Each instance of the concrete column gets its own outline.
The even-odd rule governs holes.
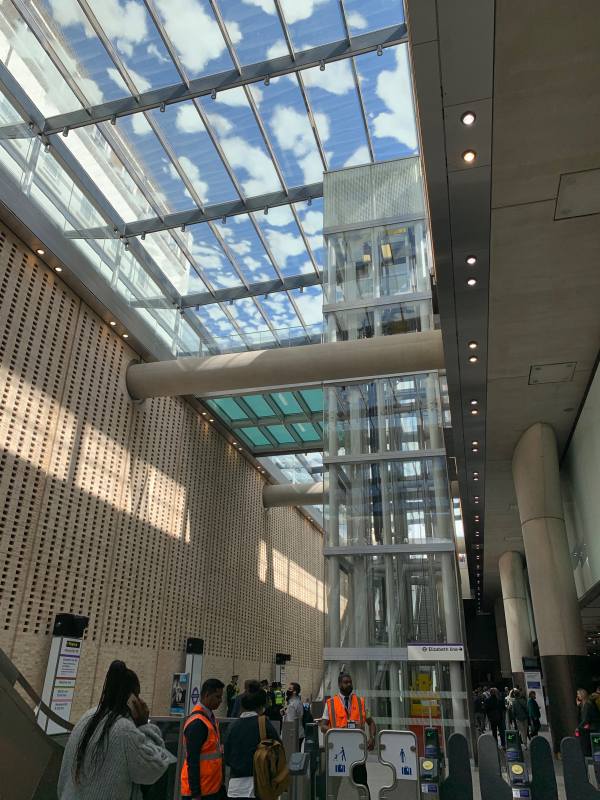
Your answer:
[[[556,752],[563,737],[571,735],[576,724],[575,692],[579,685],[587,686],[589,665],[568,545],[561,494],[557,447],[554,431],[548,424],[536,423],[523,434],[515,449],[512,466],[523,536],[540,657],[548,693],[551,731]]]
[[[266,508],[279,507],[286,507],[306,505],[323,505],[325,493],[324,483],[323,481],[311,483],[283,484],[265,484],[263,488],[263,505]]]
[[[495,602],[494,606],[494,610],[497,638],[498,648],[500,660],[500,670],[503,678],[511,678],[512,674],[509,649],[509,645],[505,615],[504,610],[503,597],[498,597]]]
[[[515,551],[507,551],[499,558],[499,568],[509,649],[511,671],[515,685],[523,688],[524,682],[522,658],[533,656],[533,646],[531,638],[527,602],[527,588],[524,573],[524,567],[522,555]]]

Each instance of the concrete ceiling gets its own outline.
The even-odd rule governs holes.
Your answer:
[[[493,114],[492,184],[489,298],[486,453],[484,591],[488,602],[500,593],[497,559],[506,549],[523,549],[511,471],[512,452],[521,434],[535,421],[549,422],[556,430],[560,453],[564,451],[600,347],[600,216],[596,214],[555,221],[556,201],[561,175],[600,168],[600,17],[597,0],[578,0],[571,4],[541,0],[496,0]],[[560,383],[528,384],[532,365],[576,362],[572,380]]]

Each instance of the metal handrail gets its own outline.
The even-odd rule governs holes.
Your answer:
[[[67,731],[71,731],[74,725],[56,714],[41,698],[3,650],[0,647],[0,672],[8,681],[13,687],[17,683],[23,690],[34,704],[37,712],[42,712],[47,718]]]

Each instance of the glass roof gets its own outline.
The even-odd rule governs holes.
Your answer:
[[[229,71],[232,75],[250,65],[337,42],[352,44],[353,38],[405,22],[402,0],[113,0],[14,0],[0,5],[0,59],[3,68],[27,98],[32,112],[25,114],[8,91],[0,99],[0,127],[35,120],[42,132],[56,115],[82,111],[87,119],[81,126],[37,138],[0,138],[0,164],[24,182],[28,174],[31,199],[70,236],[79,237],[89,228],[114,227],[113,238],[73,238],[82,253],[176,356],[306,344],[322,340],[321,285],[242,296],[253,284],[318,274],[324,267],[322,198],[149,233],[130,242],[118,234],[126,224],[267,194],[322,181],[323,171],[417,153],[417,137],[407,45],[403,43],[303,70],[205,94],[93,124],[85,110],[117,100],[127,102],[142,95]],[[212,400],[211,408],[255,453],[302,450],[309,453],[322,447],[322,393],[318,389]],[[195,307],[185,301],[188,295],[236,290],[233,299]]]

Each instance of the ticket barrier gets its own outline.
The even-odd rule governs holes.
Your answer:
[[[586,763],[580,743],[576,737],[567,737],[561,743],[561,754],[563,762],[563,771],[566,795],[568,800],[600,800],[600,790],[596,789],[590,782]]]
[[[505,734],[506,750],[507,772],[513,798],[531,798],[530,784],[528,768],[524,758],[521,740],[519,732],[514,730],[507,730]]]
[[[419,775],[421,795],[439,796],[440,792],[440,783],[443,772],[443,757],[439,741],[439,734],[436,728],[431,727],[425,729],[425,742],[424,751],[425,755],[419,759]]]
[[[377,741],[380,763],[391,767],[393,771],[393,782],[391,786],[383,787],[380,792],[380,800],[412,800],[419,797],[419,769],[417,751],[417,740],[413,731],[379,731]]]
[[[311,764],[310,755],[305,752],[295,752],[290,755],[288,759],[288,767],[290,778],[290,782],[287,795],[289,800],[311,800]]]
[[[484,734],[478,740],[479,758],[479,775],[481,795],[482,800],[511,800],[511,798],[526,798],[532,800],[558,800],[558,792],[553,757],[549,742],[542,736],[533,737],[529,751],[530,759],[529,765],[523,757],[522,749],[511,743],[511,749],[506,758],[506,780],[503,771],[501,759],[496,740],[491,734]],[[574,741],[578,752],[570,752],[564,757],[565,783],[567,785],[566,775],[575,757],[579,754],[584,777],[587,782],[585,762],[578,742]],[[567,800],[600,800],[600,793],[588,797],[576,791],[570,791],[567,787]]]
[[[599,787],[600,785],[600,733],[591,733],[590,736],[591,741],[592,761],[596,782]]]
[[[338,795],[345,800],[369,800],[369,792],[367,787],[355,782],[356,768],[362,765],[366,765],[367,749],[367,740],[364,731],[359,728],[329,729],[325,735],[325,800],[338,800]]]

